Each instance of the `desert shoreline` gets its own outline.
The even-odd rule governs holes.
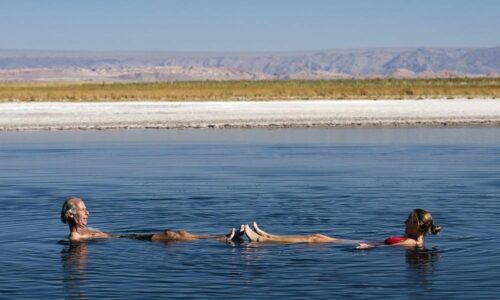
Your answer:
[[[0,131],[31,130],[93,130],[116,129],[149,129],[206,128],[277,128],[300,127],[370,127],[467,126],[500,126],[500,101],[491,99],[471,99],[435,100],[426,99],[422,100],[309,100],[197,102],[193,101],[173,102],[145,101],[123,102],[21,102],[0,103]]]

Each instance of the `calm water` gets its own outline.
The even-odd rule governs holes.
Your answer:
[[[333,129],[133,131],[35,132],[0,132],[0,298],[56,299],[65,298],[245,298],[365,298],[492,299],[500,294],[500,128],[422,128],[418,129]],[[232,227],[257,220],[265,230],[279,234],[318,232],[344,238],[377,240],[402,233],[404,220],[411,208],[422,207],[431,211],[436,221],[443,229],[441,235],[428,237],[425,250],[409,250],[391,247],[359,251],[348,245],[254,245],[250,244],[230,245],[215,241],[199,241],[169,244],[121,239],[111,239],[72,244],[67,241],[68,228],[59,221],[60,205],[67,195],[83,196],[91,213],[89,225],[107,232],[123,233],[183,229],[198,233],[225,233]]]

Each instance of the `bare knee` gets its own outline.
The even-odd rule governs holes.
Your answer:
[[[179,232],[172,231],[170,230],[166,230],[166,231],[159,233],[157,233],[152,236],[152,240],[163,241],[171,241],[178,240],[182,237],[181,236]]]

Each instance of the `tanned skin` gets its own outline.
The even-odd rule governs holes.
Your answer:
[[[82,200],[76,200],[73,202],[76,208],[76,213],[71,213],[68,217],[68,223],[70,231],[69,238],[72,241],[78,241],[97,238],[106,238],[113,237],[113,235],[96,230],[89,229],[87,226],[88,219],[90,214]]]
[[[229,234],[225,235],[199,235],[187,232],[188,231],[175,231],[169,230],[151,235],[138,235],[134,234],[124,235],[116,235],[102,232],[98,230],[88,228],[87,224],[90,214],[82,199],[74,199],[73,202],[76,208],[76,213],[70,213],[67,221],[70,230],[69,239],[72,241],[81,241],[90,239],[120,237],[141,239],[146,236],[152,241],[161,241],[165,242],[176,241],[190,241],[200,239],[210,239],[229,242],[241,242],[244,232],[238,231],[233,228]]]
[[[413,218],[408,217],[405,222],[405,236],[407,239],[401,242],[390,245],[391,246],[416,247],[423,247],[425,239],[425,233],[422,233],[418,228],[420,224]],[[356,247],[359,249],[367,249],[385,245],[382,243],[377,243],[363,242]]]
[[[309,235],[284,235],[282,236],[270,234],[259,228],[256,222],[253,222],[253,231],[248,224],[243,224],[239,231],[243,231],[251,242],[276,243],[355,243],[355,241],[334,238],[329,236],[317,233]]]
[[[248,224],[242,225],[240,231],[243,231],[250,241],[250,242],[271,243],[331,243],[358,244],[357,249],[366,249],[385,245],[383,243],[341,239],[335,238],[318,233],[309,235],[288,235],[282,236],[270,234],[259,228],[259,227],[254,221],[253,226],[253,231]],[[418,247],[423,247],[426,235],[428,230],[421,231],[421,225],[416,217],[412,214],[405,220],[405,234],[406,240],[389,246]],[[438,228],[435,234],[441,229]]]

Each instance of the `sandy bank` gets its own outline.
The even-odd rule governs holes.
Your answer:
[[[57,103],[53,102],[35,103],[0,103],[0,130],[47,130],[70,129],[107,129],[130,128],[214,128],[237,127],[303,127],[352,126],[430,126],[477,125],[500,126],[500,100],[456,100],[357,100],[333,101],[327,100],[315,101],[229,102],[116,102],[94,103]]]

